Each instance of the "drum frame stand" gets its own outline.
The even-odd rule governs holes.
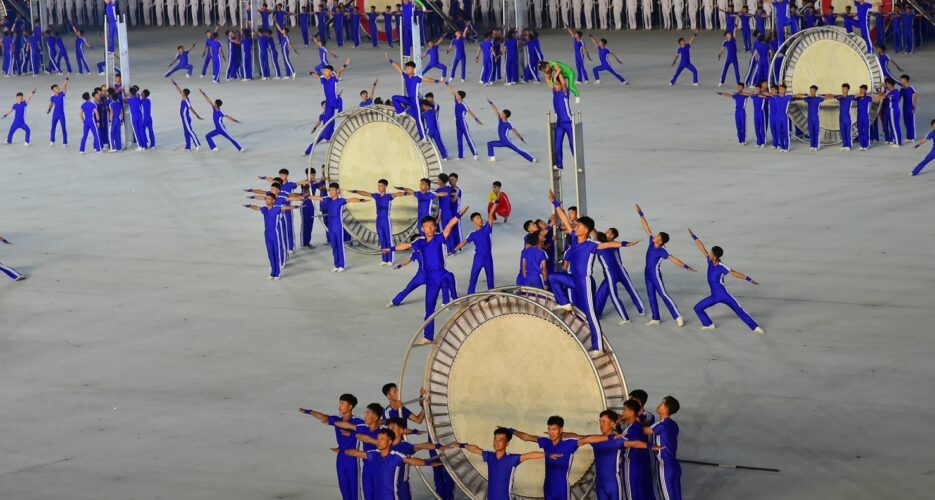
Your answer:
[[[108,22],[105,15],[103,22],[104,30],[105,79],[105,83],[108,88],[114,87],[117,70],[115,59],[115,53],[119,53],[121,82],[123,88],[128,90],[132,83],[128,50],[127,23],[126,16],[116,14],[117,27],[117,52],[111,52],[109,45],[108,28]],[[123,144],[130,144],[131,139],[135,142],[135,136],[130,133],[129,126],[123,127],[124,139]]]
[[[581,111],[573,113],[572,141],[573,147],[572,162],[574,166],[574,197],[579,217],[587,214],[586,175],[583,141],[584,137],[582,116]],[[548,167],[550,188],[558,202],[564,204],[563,172],[568,172],[567,168],[560,169],[554,168],[555,162],[555,137],[556,123],[553,119],[551,110],[547,115],[548,154],[549,162]],[[560,224],[556,221],[554,228],[553,249],[557,262],[562,262],[565,249],[565,241]]]

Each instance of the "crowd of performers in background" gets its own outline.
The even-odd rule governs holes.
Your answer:
[[[858,13],[861,8],[871,9],[874,20],[870,27],[878,30],[883,26],[895,35],[911,31],[920,39],[929,28],[919,21],[913,8],[891,2],[874,1],[835,13],[831,2],[754,0],[732,2],[726,0],[519,0],[508,2],[489,0],[435,0],[420,3],[419,10],[426,10],[424,24],[430,35],[439,36],[446,21],[453,24],[474,22],[482,26],[501,26],[512,23],[516,11],[523,12],[523,26],[541,29],[573,27],[577,29],[691,29],[726,30],[733,26],[755,25],[761,33],[767,28],[779,30],[782,21],[787,21],[789,30],[793,31],[822,24],[839,24],[847,27],[859,26]],[[266,23],[273,16],[282,27],[300,28],[304,33],[327,25],[346,34],[379,23],[392,23],[385,32],[398,28],[403,1],[388,10],[358,9],[358,2],[322,2],[291,0],[280,2],[258,2],[258,14]],[[250,13],[240,13],[241,2],[233,0],[119,0],[117,10],[132,25],[180,26],[215,25],[232,26],[240,24]],[[50,0],[46,3],[51,24],[66,25],[71,21],[81,25],[98,25],[105,16],[106,3],[101,0]],[[932,12],[933,4],[927,0],[917,2],[922,11]],[[732,25],[731,15],[739,16]]]
[[[543,436],[508,427],[492,428],[492,444],[488,449],[479,443],[455,442],[444,444],[434,443],[424,430],[410,429],[410,424],[421,425],[426,419],[425,408],[431,397],[423,387],[420,399],[409,402],[401,401],[397,385],[389,382],[381,388],[387,400],[385,406],[375,402],[367,405],[362,419],[353,414],[359,400],[352,394],[341,394],[336,413],[300,408],[300,412],[334,428],[337,479],[342,500],[394,500],[411,498],[410,467],[432,467],[432,487],[442,500],[452,500],[455,493],[454,482],[443,466],[439,454],[450,455],[458,450],[478,456],[486,465],[486,497],[490,500],[509,500],[512,496],[513,478],[517,468],[527,461],[545,460],[545,474],[542,495],[551,500],[569,500],[570,494],[569,473],[575,453],[580,447],[591,446],[594,458],[594,490],[599,500],[681,500],[681,468],[678,456],[679,425],[670,417],[680,410],[680,403],[672,396],[665,396],[656,407],[656,415],[646,409],[648,394],[642,389],[632,390],[621,408],[602,411],[597,416],[598,434],[581,434],[566,430],[564,418],[555,414],[545,420],[547,431]],[[518,454],[509,452],[508,448],[513,438],[534,444],[541,450]],[[423,406],[417,414],[405,404],[419,401]],[[416,457],[425,451],[427,458]]]

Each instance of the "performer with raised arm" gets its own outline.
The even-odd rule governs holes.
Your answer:
[[[461,448],[468,452],[480,455],[487,466],[487,500],[510,500],[515,469],[521,464],[529,460],[536,460],[545,458],[545,453],[541,451],[536,451],[519,454],[507,453],[507,448],[513,436],[513,431],[499,426],[493,433],[493,451],[486,451],[473,444],[467,443],[460,444]]]
[[[665,232],[653,233],[639,205],[636,203],[636,210],[640,218],[641,226],[652,241],[648,246],[644,273],[652,317],[647,326],[660,325],[660,318],[657,295],[662,298],[662,300],[679,327],[684,326],[684,321],[674,302],[669,296],[665,288],[660,268],[663,260],[667,260],[684,269],[693,272],[697,271],[669,253],[664,247],[669,240],[669,235]]]
[[[527,143],[518,130],[508,121],[511,116],[510,110],[505,109],[501,112],[492,101],[488,97],[487,101],[498,118],[498,134],[499,140],[487,142],[487,149],[490,162],[497,161],[494,152],[495,148],[504,147],[512,150],[530,162],[536,162],[535,158],[527,152],[521,149],[512,142],[509,135],[511,131],[515,135],[525,144]]]
[[[568,264],[568,272],[557,272],[549,274],[548,281],[559,309],[567,311],[573,311],[572,301],[585,315],[591,334],[591,356],[602,355],[604,350],[602,332],[595,304],[596,287],[591,272],[597,251],[635,245],[639,242],[614,241],[599,243],[589,238],[594,230],[594,221],[588,216],[579,217],[573,225],[565,211],[550,190],[549,200],[555,208],[563,231],[570,238],[570,246],[566,251],[565,260]]]
[[[377,192],[373,193],[361,190],[350,190],[351,193],[367,198],[368,197],[374,200],[376,212],[376,231],[381,249],[388,249],[393,246],[393,236],[391,214],[392,203],[395,198],[408,195],[406,191],[398,191],[391,193],[387,192],[388,181],[384,178],[377,181]],[[391,267],[395,256],[392,252],[386,253],[381,253],[381,266]]]
[[[708,251],[701,240],[689,228],[688,231],[698,249],[707,258],[707,279],[711,294],[696,304],[694,309],[702,324],[701,330],[714,330],[715,326],[704,310],[720,303],[730,307],[750,329],[756,333],[765,333],[741,306],[737,300],[727,290],[723,279],[728,274],[756,285],[760,284],[746,275],[730,268],[721,261],[723,254],[723,249],[716,245]]]
[[[376,449],[366,452],[351,448],[339,448],[346,456],[361,459],[370,465],[372,471],[374,500],[400,500],[400,486],[398,480],[398,470],[406,465],[419,466],[430,466],[435,467],[440,466],[441,462],[434,460],[426,460],[404,456],[392,450],[392,443],[399,438],[394,431],[388,428],[383,428],[378,431],[376,442]],[[344,496],[345,500],[350,497]]]
[[[265,205],[261,207],[256,205],[246,204],[244,206],[250,209],[260,211],[264,219],[264,238],[271,270],[268,279],[273,280],[279,280],[281,276],[281,258],[280,254],[281,248],[277,226],[281,215],[283,211],[290,211],[299,207],[286,204],[275,206],[276,195],[268,193],[264,196]]]
[[[406,62],[403,68],[394,61],[385,53],[385,58],[390,64],[403,78],[406,94],[404,95],[396,95],[392,97],[392,104],[398,114],[407,113],[415,120],[420,139],[425,140],[426,135],[423,123],[420,114],[420,87],[423,82],[430,83],[442,83],[442,80],[440,80],[416,74],[416,66],[414,62],[410,61]]]
[[[338,415],[331,415],[310,409],[299,408],[300,413],[310,415],[325,425],[334,426],[339,453],[336,460],[339,489],[344,500],[356,500],[358,496],[358,464],[351,453],[341,454],[340,450],[352,451],[366,455],[365,453],[356,450],[358,442],[357,434],[353,431],[335,426],[337,422],[344,422],[355,426],[365,424],[364,420],[354,416],[352,411],[359,401],[353,394],[342,394],[339,398]],[[388,439],[384,448],[389,453]]]
[[[242,123],[231,115],[224,113],[221,109],[223,101],[219,99],[212,101],[208,95],[199,87],[199,91],[213,109],[213,122],[216,128],[204,136],[209,147],[213,151],[217,151],[217,146],[214,141],[214,137],[221,136],[230,141],[239,152],[244,152],[245,148],[230,135],[223,121],[228,120],[238,124]]]
[[[426,281],[425,310],[425,320],[434,314],[438,296],[449,274],[445,267],[445,250],[444,241],[448,237],[460,218],[470,208],[466,205],[456,216],[451,219],[441,233],[438,233],[435,218],[431,216],[422,217],[420,221],[424,236],[411,243],[404,242],[389,249],[383,249],[383,253],[413,249],[422,253],[424,261],[424,269]],[[432,343],[434,339],[434,322],[430,322],[423,330],[424,339],[423,343]]]
[[[369,201],[364,198],[344,198],[340,196],[340,187],[338,183],[332,181],[328,187],[328,196],[311,195],[307,196],[311,200],[320,202],[321,210],[325,215],[325,222],[327,226],[327,236],[332,252],[334,266],[331,272],[344,272],[345,268],[344,236],[343,215],[343,207],[349,203],[359,203]]]
[[[476,229],[454,248],[455,253],[459,252],[467,243],[473,243],[475,247],[474,257],[471,269],[467,294],[475,294],[478,278],[482,269],[485,273],[488,289],[494,289],[494,272],[491,237],[492,233],[492,225],[494,220],[497,203],[495,202],[490,208],[486,222],[478,211],[471,214],[470,219]]]
[[[540,437],[510,428],[514,436],[524,441],[535,443],[543,450],[545,461],[545,477],[543,489],[544,497],[550,500],[569,500],[569,486],[568,477],[573,455],[580,446],[605,442],[610,438],[606,435],[581,436],[565,437],[564,428],[564,419],[560,416],[550,416],[547,421],[548,437]]]

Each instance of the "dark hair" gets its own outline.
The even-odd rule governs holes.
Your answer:
[[[327,69],[333,71],[334,69],[332,65],[327,65],[323,67],[323,69]]]
[[[912,80],[908,74],[902,74],[900,77],[900,79],[904,79],[908,81]]]
[[[386,425],[387,427],[394,424],[403,429],[407,429],[407,424],[406,420],[400,417],[394,417],[386,420]]]
[[[930,125],[935,126],[935,119],[933,119],[930,124]]]
[[[894,79],[890,77],[886,77],[884,81],[885,84],[894,85],[894,87],[896,83]]]
[[[279,170],[278,173],[281,174],[289,175],[289,170],[285,168],[283,168]]]
[[[859,89],[866,90],[864,91],[868,90],[868,86],[865,84],[861,84],[863,85],[860,85]]]
[[[498,187],[502,187],[502,183],[499,181],[493,181],[492,185]]]
[[[612,232],[614,236],[614,238],[617,238],[619,236],[619,232],[616,228],[612,227],[607,230],[608,232]]]
[[[641,406],[645,406],[647,399],[648,401],[648,396],[647,392],[641,389],[635,389],[628,394],[629,397],[639,402]]]
[[[215,102],[215,106],[218,108],[222,107],[223,103],[224,102],[220,99],[216,99]]]
[[[606,38],[601,38],[600,41],[602,44],[606,46],[608,43],[608,42]]]
[[[395,388],[398,388],[397,384],[393,383],[386,383],[388,384],[384,384],[381,390],[384,396],[388,395],[389,391]]]
[[[305,172],[307,176],[311,174],[315,174],[316,172],[315,168],[313,167],[309,167],[305,169]]]
[[[390,441],[394,441],[396,438],[396,434],[391,429],[387,428],[383,428],[379,429],[378,434],[387,436]]]
[[[283,182],[283,179],[280,177],[278,176],[273,178],[273,182],[282,184],[281,183]]]
[[[453,178],[455,179],[459,179],[459,177],[457,173],[455,172],[451,172],[453,173],[448,174],[449,178],[449,180]]]
[[[275,182],[271,183],[270,187],[273,188],[281,189],[281,182]]]
[[[381,184],[385,186],[388,186],[388,181],[385,179],[379,179],[378,182],[378,184]]]
[[[448,174],[443,173],[439,173],[437,177],[440,182],[447,183],[449,179],[449,178]]]
[[[578,210],[577,206],[571,206],[567,208],[567,211],[575,211],[577,214]]]
[[[669,411],[669,415],[674,414],[678,412],[680,408],[680,404],[679,404],[678,400],[671,396],[666,396],[662,399],[662,403]]]
[[[563,418],[560,416],[555,416],[553,415],[548,418],[547,422],[547,426],[550,426],[555,425],[559,427],[564,427],[565,422]]]
[[[432,222],[434,225],[436,221],[434,217],[430,216],[424,216],[420,221],[420,225],[422,225],[426,223],[427,222]]]
[[[410,61],[408,62],[406,62],[404,66],[408,68],[410,67],[415,69],[416,65],[414,62]]]
[[[685,41],[686,40],[682,37],[679,37],[677,41],[679,43],[681,43]]]
[[[494,430],[494,436],[501,435],[506,437],[507,442],[511,441],[513,434],[512,430],[503,427],[499,427]]]
[[[843,83],[842,86],[842,88],[845,88],[850,89],[851,87],[849,83]]]
[[[53,90],[59,86],[57,84],[53,84],[50,88],[50,90]]]
[[[723,255],[723,249],[719,246],[714,246],[711,248],[711,252],[716,258],[720,259]]]
[[[528,220],[523,223],[523,229],[527,231],[528,231],[529,226],[534,224],[536,223],[532,220]]]
[[[466,98],[466,94],[467,95],[465,91],[459,90],[457,93],[460,98],[462,99]]]
[[[431,92],[429,92],[423,95],[426,100],[430,99],[434,99],[434,94]]]
[[[665,245],[669,240],[670,239],[668,233],[664,232],[658,232],[659,235],[662,240],[663,245]]]
[[[85,91],[82,95],[82,99],[85,100],[89,100],[91,96],[90,97],[90,93],[86,92]]]
[[[472,219],[475,217],[481,218],[482,217],[481,213],[477,212],[474,212],[470,215],[470,219]]]
[[[624,407],[629,409],[635,413],[639,413],[642,408],[640,402],[634,399],[627,399],[623,404]]]
[[[363,96],[363,95],[368,93],[368,91],[366,90],[362,90],[359,95]]]
[[[420,180],[420,184],[424,182],[424,183],[429,184],[431,184],[431,181],[427,178],[421,178]]]
[[[342,394],[339,398],[339,401],[347,402],[347,403],[351,404],[352,408],[357,406],[358,402],[357,398],[353,395],[348,393],[344,393],[346,394]]]
[[[808,88],[813,89],[817,90],[816,91],[818,90],[818,86],[813,84]]]
[[[383,99],[379,97],[375,97],[377,98],[374,98],[374,104],[377,105],[382,105],[383,103]]]
[[[377,403],[369,403],[366,408],[378,416],[382,416],[384,410],[383,406]]]
[[[583,216],[577,219],[578,224],[584,225],[588,230],[590,232],[594,231],[595,224],[592,218],[585,216]]]
[[[538,233],[527,233],[526,237],[525,238],[525,244],[531,245],[532,246],[536,246],[538,243],[539,237]]]
[[[507,118],[510,118],[511,116],[511,111],[507,109],[505,109],[502,111],[503,115]]]
[[[340,187],[338,183],[336,182],[331,182],[328,187],[330,188],[339,189]]]
[[[612,422],[616,422],[618,420],[619,416],[615,411],[609,409],[601,412],[599,416],[602,417],[606,417],[612,421]]]

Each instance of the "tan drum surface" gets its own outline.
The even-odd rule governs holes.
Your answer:
[[[383,177],[389,181],[388,191],[395,191],[394,186],[403,186],[417,189],[426,167],[423,155],[406,131],[393,123],[383,122],[371,122],[361,126],[351,133],[343,147],[339,162],[338,177],[345,196],[355,196],[348,191],[354,189],[376,193],[377,181]],[[414,222],[417,214],[417,203],[413,196],[395,198],[392,207],[391,216],[394,235],[405,229]],[[372,201],[362,204],[348,204],[345,209],[364,227],[375,232],[375,208]]]
[[[842,83],[850,83],[851,93],[856,95],[860,85],[872,86],[871,74],[862,55],[843,43],[832,40],[819,40],[809,44],[802,52],[795,64],[790,92],[808,94],[810,85],[818,85],[818,95],[831,94],[840,94]],[[821,106],[820,124],[823,129],[839,131],[838,106],[837,101],[833,99],[826,99]],[[856,123],[856,105],[851,105],[852,123]],[[795,105],[800,107],[807,114],[806,104],[802,101],[795,101]]]
[[[448,404],[453,429],[459,442],[469,442],[488,450],[492,449],[493,431],[499,425],[511,427],[536,435],[546,435],[546,420],[551,415],[561,415],[565,420],[565,431],[583,434],[599,433],[598,414],[605,409],[601,386],[587,354],[576,341],[558,326],[548,321],[525,314],[512,313],[498,316],[478,326],[459,349],[451,370],[449,381]],[[544,478],[544,460],[525,462],[517,468],[512,493],[529,497],[541,497]],[[575,454],[569,484],[577,482],[594,461],[591,446],[584,446]],[[514,437],[507,451],[513,453],[523,453],[540,449],[533,443],[526,443]],[[479,455],[467,453],[472,465],[486,478],[487,467]]]

